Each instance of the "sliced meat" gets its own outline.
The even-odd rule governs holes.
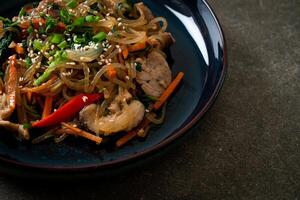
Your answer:
[[[146,94],[154,97],[158,97],[161,95],[171,82],[172,77],[171,76],[171,71],[167,62],[165,58],[162,54],[157,51],[153,51],[151,52],[150,52],[147,58],[142,64],[142,70],[141,72],[137,72],[137,82],[139,83]]]

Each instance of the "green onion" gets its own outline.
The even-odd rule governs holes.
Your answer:
[[[99,21],[100,17],[98,16],[88,15],[85,17],[85,21],[87,22],[91,22],[90,23]]]
[[[62,21],[66,24],[69,24],[71,21],[71,15],[70,14],[66,9],[62,9],[60,12],[60,17]]]
[[[67,4],[68,7],[71,8],[76,8],[77,7],[77,3],[76,0],[70,0]]]
[[[85,38],[74,37],[73,40],[75,43],[82,44],[86,42]]]
[[[48,80],[52,73],[56,68],[56,66],[60,64],[65,60],[67,59],[67,53],[64,51],[56,51],[55,56],[54,54],[55,59],[51,62],[49,66],[39,78],[34,81],[34,86],[38,86],[42,84],[43,83]]]
[[[32,25],[30,25],[28,29],[27,28],[27,32],[30,34],[33,33],[34,30]]]
[[[99,32],[99,33],[94,36],[93,35],[93,40],[96,42],[100,42],[106,39],[106,33],[104,32]]]
[[[26,57],[25,60],[26,67],[29,68],[32,64],[31,59],[28,57]]]
[[[88,22],[94,22],[95,18],[93,15],[88,15],[85,17],[85,21]]]
[[[35,50],[40,50],[38,51],[42,50],[43,46],[42,42],[39,40],[35,39],[33,42],[33,46]]]
[[[65,40],[61,42],[58,46],[60,49],[65,49],[68,45],[67,40],[66,42]]]
[[[53,34],[53,35],[51,39],[51,43],[56,44],[58,44],[62,42],[63,38],[62,34],[55,34],[57,33]]]
[[[21,17],[26,15],[26,12],[24,7],[22,7],[18,15],[18,17]]]
[[[46,30],[45,31],[47,32],[52,29],[56,27],[57,25],[57,20],[55,20],[55,19],[51,17],[47,17],[45,27],[46,25]]]
[[[76,19],[75,19],[73,23],[74,26],[80,26],[84,24],[85,20],[85,18],[84,17],[80,17]]]
[[[58,65],[64,60],[63,56],[59,57],[58,57],[53,61],[51,63],[44,73],[34,81],[34,86],[38,86],[42,84],[43,83],[48,80],[52,73],[55,69],[57,65]]]

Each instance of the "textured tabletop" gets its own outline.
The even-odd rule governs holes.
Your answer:
[[[0,176],[0,199],[24,200],[43,199],[134,199],[144,200],[161,199],[270,199],[279,199],[300,200],[300,0],[210,0],[209,2],[218,16],[224,29],[228,45],[229,67],[224,86],[215,104],[198,124],[193,132],[184,137],[182,141],[159,157],[136,169],[113,178],[106,178],[95,181],[85,181],[74,183],[55,183],[50,184],[44,181],[37,181],[35,185],[28,182]]]

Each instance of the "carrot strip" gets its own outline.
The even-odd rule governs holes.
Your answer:
[[[138,127],[131,131],[130,131],[125,135],[118,140],[117,139],[116,146],[117,148],[118,146],[118,148],[123,146],[135,137],[136,137],[139,131],[146,128],[150,123],[150,121],[146,118],[144,118],[144,119]]]
[[[103,139],[102,138],[87,132],[80,129],[69,124],[62,122],[62,125],[67,128],[73,131],[73,135],[80,136],[90,140],[96,142],[96,144],[100,144],[101,143]],[[71,134],[71,132],[66,131],[65,133],[67,134]]]
[[[143,42],[139,42],[132,45],[128,47],[128,51],[131,52],[133,52],[145,49],[146,47],[146,41],[141,41]]]
[[[117,75],[117,72],[114,66],[113,65],[109,65],[107,72],[108,75],[110,79],[114,79]]]
[[[171,83],[165,91],[161,96],[155,103],[153,109],[158,111],[167,100],[175,90],[183,78],[184,74],[183,72],[180,72],[176,77]],[[150,121],[146,118],[144,118],[144,119],[138,127],[131,131],[130,131],[125,135],[119,139],[116,143],[116,147],[121,147],[137,136],[139,131],[146,128],[146,127],[150,125]]]
[[[16,45],[15,49],[16,53],[20,54],[18,55],[23,55],[24,53],[24,48],[21,46],[17,44]]]
[[[51,96],[46,96],[45,101],[44,108],[42,116],[42,120],[43,119],[48,116],[52,113],[53,101],[53,97]]]
[[[167,88],[160,97],[155,103],[153,107],[155,111],[156,110],[159,110],[161,107],[167,100],[172,94],[175,90],[181,81],[182,81],[184,74],[183,72],[180,72]]]
[[[122,54],[124,59],[127,59],[129,54],[129,53],[128,49],[125,45],[122,50]]]

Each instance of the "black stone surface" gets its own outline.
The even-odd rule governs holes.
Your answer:
[[[2,176],[0,178],[0,199],[32,200],[37,199],[137,199],[143,200],[158,199],[271,199],[287,199],[295,200],[300,199],[300,29],[300,0],[226,0],[209,0],[218,16],[224,29],[227,41],[229,60],[229,68],[224,87],[213,107],[199,123],[194,131],[186,136],[181,142],[158,158],[131,171],[112,178],[105,178],[94,181],[84,181],[73,183],[48,183],[44,181],[38,181],[34,184],[29,182]]]

